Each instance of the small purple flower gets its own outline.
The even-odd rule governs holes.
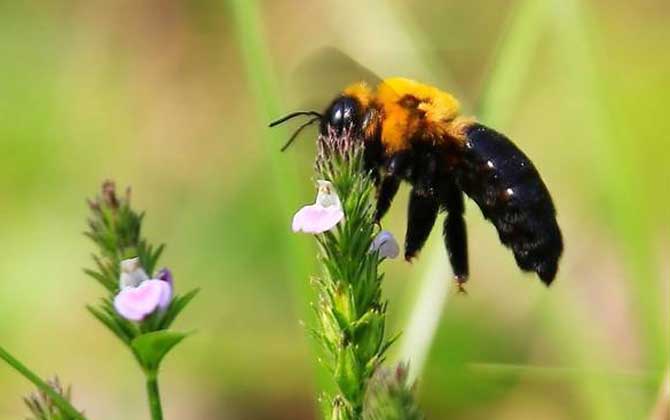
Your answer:
[[[114,306],[117,312],[126,319],[133,321],[140,321],[157,310],[164,310],[170,303],[172,296],[172,277],[170,272],[166,269],[161,270],[157,275],[157,279],[149,279],[145,272],[139,264],[139,260],[136,258],[128,260],[121,261],[121,276],[120,280],[121,290],[114,299]]]
[[[329,181],[322,180],[318,180],[318,193],[314,204],[302,207],[293,217],[292,228],[294,232],[301,232],[316,234],[322,233],[330,230],[336,226],[344,217],[344,213],[339,198],[332,185]]]
[[[394,259],[399,255],[399,246],[396,240],[393,235],[389,231],[383,230],[373,239],[371,246],[371,251],[375,251],[379,252],[379,257]]]
[[[171,271],[167,268],[162,268],[155,276],[156,279],[162,280],[166,282],[171,286],[173,285],[173,277]]]

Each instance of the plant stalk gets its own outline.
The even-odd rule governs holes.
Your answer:
[[[160,395],[158,383],[157,378],[157,372],[151,372],[147,373],[146,380],[146,386],[147,394],[151,416],[151,420],[163,420],[162,408],[160,399]]]
[[[58,408],[62,410],[65,414],[74,419],[85,420],[87,419],[64,398],[59,394],[53,390],[53,388],[9,353],[4,348],[0,347],[0,357],[23,376],[31,382],[48,396]]]

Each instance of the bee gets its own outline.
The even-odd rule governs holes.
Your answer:
[[[362,81],[348,86],[333,100],[323,113],[313,111],[292,113],[270,125],[274,126],[298,115],[312,116],[294,134],[282,149],[286,150],[303,128],[318,122],[323,136],[332,131],[338,134],[351,129],[364,143],[365,168],[372,173],[377,188],[375,218],[378,223],[388,211],[402,181],[406,181],[412,186],[409,200],[405,241],[405,260],[410,261],[418,255],[435,224],[438,213],[446,212],[442,230],[447,253],[455,279],[460,286],[468,279],[469,269],[466,224],[464,218],[464,194],[474,201],[496,229],[502,244],[511,249],[521,270],[535,273],[548,286],[555,278],[563,248],[562,235],[556,219],[556,211],[549,192],[531,160],[506,136],[468,117],[459,114],[459,102],[450,94],[435,87],[400,77],[383,80],[374,90]]]

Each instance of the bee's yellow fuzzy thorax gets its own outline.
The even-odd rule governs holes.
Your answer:
[[[426,113],[426,117],[436,122],[442,122],[453,119],[457,116],[459,109],[459,102],[450,94],[432,86],[420,83],[414,80],[398,77],[385,79],[378,88],[378,99],[383,103],[396,101],[408,95],[417,98],[420,102],[418,108]]]
[[[368,107],[372,99],[372,93],[370,88],[363,82],[359,82],[351,85],[344,89],[343,94],[357,99],[361,105],[364,109]]]
[[[374,92],[363,82],[352,84],[344,89],[343,94],[357,99],[364,110],[374,107],[381,118],[367,127],[369,133],[374,133],[381,122],[381,140],[387,152],[391,153],[410,148],[410,141],[419,138],[423,140],[436,142],[441,141],[447,136],[451,134],[450,127],[452,121],[458,116],[459,108],[459,103],[453,96],[448,93],[429,85],[423,84],[413,80],[399,77],[394,77],[382,81]]]
[[[385,115],[382,128],[382,140],[388,151],[396,151],[408,148],[410,139],[415,138],[417,133],[422,134],[422,137],[437,141],[445,135],[449,122],[458,116],[459,103],[453,96],[432,86],[422,84],[410,79],[396,77],[384,80],[378,87],[376,99],[382,108]],[[423,111],[423,116],[419,119],[415,110]],[[411,101],[406,102],[409,97]]]

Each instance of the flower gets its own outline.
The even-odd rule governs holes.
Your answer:
[[[395,259],[399,254],[399,247],[397,242],[393,235],[389,231],[383,230],[373,239],[371,246],[371,251],[377,251],[380,257]]]
[[[322,233],[330,230],[338,224],[344,217],[344,213],[339,198],[332,185],[329,181],[322,180],[318,180],[318,193],[314,204],[302,207],[293,217],[292,228],[294,232],[301,232],[316,234]]]
[[[121,273],[120,280],[121,290],[114,299],[114,306],[117,312],[126,319],[133,321],[140,321],[157,310],[163,310],[168,306],[172,297],[172,276],[169,270],[165,269],[161,270],[154,279],[149,279],[141,266],[137,258],[121,261]]]

